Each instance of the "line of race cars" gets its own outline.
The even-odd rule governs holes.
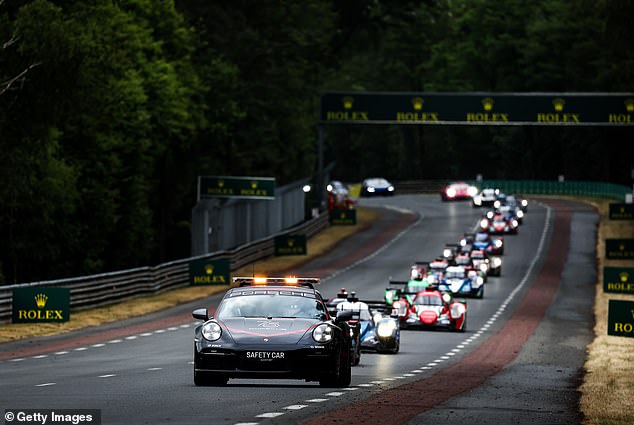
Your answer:
[[[319,278],[233,277],[234,286],[225,293],[214,315],[204,308],[195,310],[192,315],[203,322],[195,328],[194,349],[194,383],[198,386],[223,386],[232,378],[285,378],[315,381],[326,387],[348,387],[351,381],[351,367],[359,364],[362,351],[397,354],[400,349],[400,333],[402,328],[442,328],[465,332],[467,320],[467,302],[455,296],[483,297],[485,284],[489,276],[500,276],[505,242],[497,234],[508,230],[488,226],[501,215],[520,224],[519,218],[501,211],[516,200],[497,192],[494,208],[483,215],[478,233],[465,233],[458,243],[445,245],[441,256],[430,262],[416,262],[410,267],[408,281],[390,281],[390,286],[385,289],[384,301],[362,301],[354,293],[343,290],[330,300],[324,300],[315,285],[319,283]]]

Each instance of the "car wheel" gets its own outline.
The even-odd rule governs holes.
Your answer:
[[[477,298],[483,298],[484,290],[484,286],[483,284],[480,288],[480,289],[477,295]]]
[[[320,387],[349,387],[351,380],[351,361],[349,357],[349,350],[342,349],[342,354],[339,359],[337,370],[326,374],[321,377],[319,381]]]

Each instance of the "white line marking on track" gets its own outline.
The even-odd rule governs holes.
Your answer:
[[[357,387],[348,387],[346,388],[342,388],[343,391],[352,391],[359,390],[359,388]]]
[[[158,329],[160,330],[155,330],[154,333],[158,334],[166,332],[166,330],[164,329]]]
[[[135,335],[131,335],[133,336],[129,336],[125,337],[125,340],[135,340],[139,337]]]
[[[68,354],[68,351],[59,351],[54,353],[56,355],[61,355]]]
[[[319,403],[327,401],[329,401],[329,399],[321,398],[317,398],[315,399],[305,400],[306,402],[311,403]]]
[[[146,369],[149,371],[155,371],[162,370],[162,368],[160,367],[153,367]]]
[[[363,384],[358,384],[358,387],[370,387],[374,386],[374,384],[366,383],[361,383]]]
[[[99,344],[95,344],[91,345],[91,347],[98,348],[103,347],[106,345],[103,343],[97,343]]]
[[[283,408],[283,409],[290,410],[300,410],[308,406],[309,405],[303,405],[297,404],[299,405],[291,405],[284,407]]]
[[[255,417],[264,418],[274,418],[279,416],[284,415],[285,412],[269,412],[267,413],[263,413],[255,416]]]
[[[31,357],[34,359],[39,359],[46,358],[49,356],[47,355],[38,355]]]
[[[117,375],[115,374],[106,374],[98,376],[100,378],[107,378],[114,377]]]
[[[144,332],[146,333],[141,333],[140,336],[143,337],[147,337],[152,335],[152,333],[150,332]]]
[[[48,382],[50,383],[45,383],[34,385],[37,387],[43,387],[55,385],[57,384],[53,382]]]
[[[344,394],[343,392],[331,392],[324,395],[332,397],[338,397]]]
[[[79,348],[75,348],[74,351],[84,351],[88,349],[87,347],[77,347]]]
[[[122,340],[120,339],[116,339],[108,341],[108,343],[113,344],[122,342]]]

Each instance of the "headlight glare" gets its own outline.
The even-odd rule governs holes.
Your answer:
[[[388,337],[392,335],[396,328],[396,324],[394,320],[386,320],[380,322],[377,327],[377,335],[380,337]]]

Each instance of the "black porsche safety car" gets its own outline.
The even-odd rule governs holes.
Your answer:
[[[329,315],[322,297],[313,285],[319,283],[319,278],[274,278],[238,277],[233,279],[238,286],[227,291],[222,299],[214,316],[210,317],[207,309],[198,309],[193,312],[193,317],[204,322],[195,328],[194,349],[194,385],[226,385],[229,378],[270,378],[303,379],[307,381],[318,381],[322,387],[348,387],[351,380],[350,352],[351,348],[350,331],[347,322],[353,315],[349,312],[338,312],[334,318]]]

